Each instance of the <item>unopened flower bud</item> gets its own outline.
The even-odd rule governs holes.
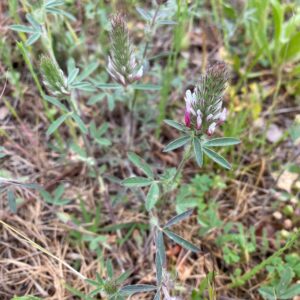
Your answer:
[[[208,121],[212,120],[213,118],[213,114],[209,114],[206,119]]]
[[[200,129],[202,124],[202,120],[201,115],[202,115],[200,110],[198,108],[197,113],[197,130],[199,130]]]
[[[212,122],[208,128],[207,133],[209,136],[213,135],[214,132],[216,128],[216,124],[214,121],[213,124]]]
[[[52,61],[52,59],[46,56],[42,56],[40,62],[41,71],[43,76],[43,82],[50,92],[54,95],[61,96],[70,94],[69,93],[67,84],[67,80],[65,77],[63,72],[57,64],[57,63]]]
[[[112,29],[110,34],[111,44],[111,49],[107,68],[109,73],[116,81],[125,86],[134,82],[142,77],[144,73],[143,66],[138,64],[129,38],[129,34],[126,23],[124,17],[120,14],[118,14],[113,17],[111,21]]]
[[[223,110],[220,114],[218,124],[221,124],[225,122],[227,115],[227,109],[225,108],[223,108]]]
[[[185,112],[185,125],[190,128],[191,126],[191,120],[190,113],[187,109]]]

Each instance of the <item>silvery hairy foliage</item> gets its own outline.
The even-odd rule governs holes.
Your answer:
[[[112,28],[110,34],[111,45],[110,54],[108,60],[108,71],[115,81],[125,86],[126,86],[141,78],[143,75],[143,66],[138,62],[132,45],[129,36],[127,25],[125,19],[123,15],[119,13],[111,18],[111,24]]]
[[[190,158],[192,147],[194,150],[194,155],[199,166],[203,166],[203,158],[204,154],[221,166],[227,169],[231,169],[230,163],[223,157],[210,148],[215,147],[222,147],[234,145],[241,143],[238,139],[229,137],[211,138],[215,133],[217,128],[223,124],[227,117],[227,110],[223,104],[223,98],[229,79],[229,73],[226,66],[223,62],[218,62],[207,69],[206,73],[201,76],[193,91],[187,90],[185,94],[185,101],[184,124],[171,120],[165,120],[165,123],[183,133],[179,138],[169,143],[163,151],[167,152],[187,145],[188,150],[187,157]]]

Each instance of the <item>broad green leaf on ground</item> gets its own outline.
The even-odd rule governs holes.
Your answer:
[[[143,177],[133,176],[135,177],[132,177],[125,179],[121,182],[121,184],[127,187],[144,187],[152,184],[154,180],[149,178]]]
[[[171,142],[164,148],[163,152],[168,152],[174,150],[183,146],[188,143],[191,139],[191,137],[187,135],[185,135]]]
[[[295,297],[300,295],[300,284],[298,283],[299,284],[294,284],[289,287],[280,295],[280,299],[293,299]]]
[[[131,162],[138,168],[144,172],[148,177],[153,178],[154,176],[154,175],[151,168],[141,157],[136,154],[132,152],[130,152],[129,154],[128,152],[128,157]]]
[[[203,164],[203,153],[202,146],[200,141],[197,137],[193,139],[193,143],[195,156],[197,163],[201,168]]]
[[[203,150],[204,152],[207,156],[218,164],[225,168],[230,170],[231,168],[231,166],[229,162],[223,157],[214,151],[208,148],[204,147],[203,146]]]
[[[200,249],[191,243],[181,237],[173,232],[167,229],[164,229],[163,232],[171,239],[176,243],[183,247],[184,248],[190,251],[198,253],[199,251],[200,253]]]
[[[217,147],[228,146],[235,145],[240,143],[240,140],[235,138],[227,137],[223,137],[225,138],[217,138],[209,140],[203,143],[203,146],[208,147]]]
[[[176,224],[187,218],[192,215],[192,214],[194,210],[195,209],[191,209],[189,210],[188,210],[182,213],[177,215],[172,218],[165,224],[163,228],[164,228],[164,229]]]
[[[157,183],[155,182],[154,181],[151,185],[147,195],[146,200],[145,206],[147,210],[148,211],[152,210],[154,207],[159,198],[159,187]]]

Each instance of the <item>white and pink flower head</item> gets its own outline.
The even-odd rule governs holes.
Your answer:
[[[218,63],[207,69],[206,75],[202,75],[193,92],[191,90],[187,90],[185,94],[185,116],[184,114],[185,125],[198,133],[205,133],[210,136],[213,135],[217,127],[225,122],[227,116],[227,112],[226,108],[223,108],[223,95],[227,85],[228,79],[228,73],[224,63]]]

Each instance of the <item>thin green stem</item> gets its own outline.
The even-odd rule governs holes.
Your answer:
[[[154,28],[156,19],[157,18],[160,7],[160,5],[157,5],[155,12],[151,21],[150,28],[150,34],[148,35],[144,50],[143,52],[142,61],[144,61],[146,57],[148,50],[150,42],[149,35],[150,37],[153,33],[152,32]],[[131,115],[130,118],[130,137],[132,136],[133,132],[133,121],[134,109],[136,104],[138,93],[137,89],[136,91],[135,89],[131,105],[130,106]],[[130,139],[131,141],[131,138]]]
[[[182,171],[184,166],[188,160],[189,160],[191,155],[192,147],[190,144],[189,146],[185,152],[183,157],[177,169],[175,174],[172,179],[172,182],[176,182],[176,181],[178,177]]]

